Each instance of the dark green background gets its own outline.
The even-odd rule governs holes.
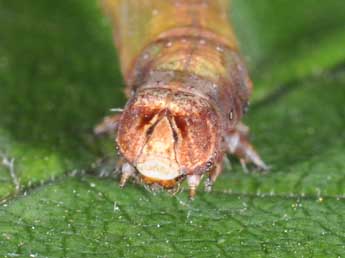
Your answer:
[[[232,171],[228,166],[215,186],[215,191],[209,194],[200,191],[195,202],[188,202],[186,190],[173,197],[166,193],[152,193],[137,185],[130,185],[122,191],[113,177],[99,177],[103,170],[108,171],[115,159],[113,141],[107,138],[97,139],[92,135],[92,128],[112,107],[120,107],[124,104],[123,85],[108,21],[102,17],[97,0],[28,1],[18,0],[0,0],[0,155],[15,160],[15,171],[20,183],[20,190],[16,191],[7,166],[0,166],[0,257],[139,257],[144,255],[154,257],[345,257],[345,104],[345,2],[337,0],[324,1],[308,0],[295,1],[281,0],[233,0],[232,16],[244,56],[247,60],[255,86],[251,109],[245,121],[251,128],[253,141],[265,160],[272,168],[268,175],[244,174],[236,160],[232,160]]]

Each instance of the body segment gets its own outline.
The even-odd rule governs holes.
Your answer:
[[[113,23],[115,40],[120,56],[121,66],[126,82],[126,90],[129,100],[122,113],[117,118],[109,121],[116,121],[116,141],[120,152],[126,163],[131,168],[124,171],[136,171],[142,178],[145,183],[173,187],[186,177],[191,190],[189,194],[193,195],[203,175],[208,174],[209,178],[206,183],[209,189],[220,173],[223,157],[226,152],[237,155],[243,163],[252,162],[261,169],[267,168],[247,139],[247,134],[243,132],[240,121],[246,109],[252,86],[244,64],[238,53],[235,38],[227,16],[228,10],[228,1],[194,0],[183,1],[173,0],[162,1],[158,0],[104,0],[104,6]]]

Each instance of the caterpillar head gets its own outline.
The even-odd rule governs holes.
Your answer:
[[[196,174],[200,174],[211,168],[215,161],[220,158],[220,144],[221,140],[220,133],[220,123],[218,115],[206,99],[181,91],[172,91],[169,89],[149,88],[140,91],[129,101],[125,109],[119,122],[116,141],[120,152],[129,163],[134,166],[147,182],[154,182],[163,185],[172,185],[165,182],[175,181],[187,175]]]

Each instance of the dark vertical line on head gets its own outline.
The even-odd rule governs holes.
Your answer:
[[[172,120],[173,118],[171,113],[169,111],[167,115],[168,116],[168,120],[171,128],[173,132],[174,144],[174,150],[175,160],[176,162],[179,166],[180,168],[180,163],[178,159],[177,150],[178,137],[176,131],[176,127],[173,122]]]

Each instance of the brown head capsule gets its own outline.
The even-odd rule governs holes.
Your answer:
[[[115,38],[127,87],[126,92],[130,99],[121,114],[107,120],[100,126],[96,128],[96,132],[101,132],[107,129],[117,131],[116,141],[119,151],[125,161],[122,170],[121,186],[133,175],[138,174],[146,184],[157,184],[167,188],[174,187],[176,183],[186,178],[190,188],[190,197],[194,196],[203,175],[207,175],[208,192],[222,170],[222,159],[225,152],[235,155],[240,158],[241,164],[251,162],[261,169],[267,168],[248,140],[246,128],[240,121],[246,109],[252,86],[242,59],[238,55],[236,41],[228,19],[228,0],[222,0],[166,0],[103,0],[105,9],[113,20]]]
[[[214,155],[215,151],[219,149],[221,141],[219,129],[220,122],[215,111],[209,104],[206,99],[181,91],[175,91],[168,88],[146,88],[137,93],[135,97],[130,101],[122,115],[118,128],[116,140],[120,151],[124,158],[137,169],[140,174],[147,178],[147,181],[165,184],[165,181],[175,180],[180,177],[192,174],[200,174],[207,169],[208,164],[216,159]]]

